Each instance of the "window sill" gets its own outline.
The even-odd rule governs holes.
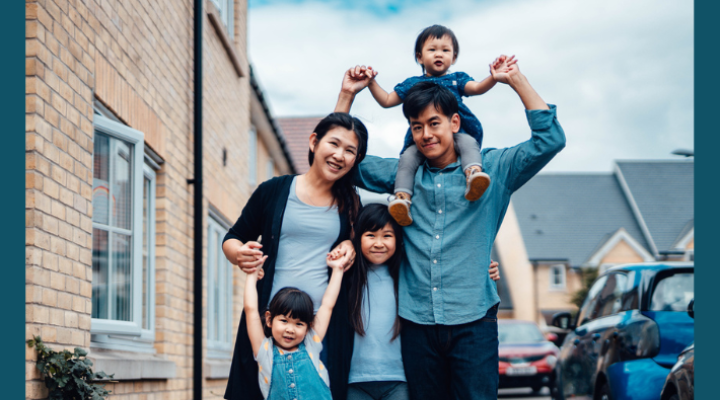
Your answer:
[[[231,365],[231,360],[206,360],[204,365],[205,375],[207,379],[225,379],[229,378]]]
[[[244,77],[248,75],[244,70],[240,59],[233,45],[233,42],[229,36],[224,24],[222,21],[219,11],[215,5],[209,0],[205,2],[207,14],[211,23],[218,35],[226,51],[235,70],[239,77]]]
[[[176,377],[176,364],[162,356],[151,354],[132,352],[126,352],[114,350],[92,349],[88,356],[93,362],[93,369],[95,372],[102,371],[109,375],[114,374],[112,380],[131,380],[154,379],[170,379]]]

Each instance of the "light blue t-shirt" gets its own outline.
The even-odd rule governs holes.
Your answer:
[[[364,292],[362,308],[363,322],[365,330],[365,337],[355,333],[353,353],[348,383],[379,381],[406,381],[402,360],[400,337],[392,340],[394,323],[397,315],[395,291],[392,278],[389,273],[387,265],[378,265],[370,267],[367,279],[368,291]]]
[[[335,243],[340,230],[340,219],[337,207],[317,207],[302,202],[296,195],[296,187],[297,177],[295,177],[291,185],[282,223],[275,271],[270,299],[281,289],[285,287],[295,287],[309,294],[313,302],[315,312],[317,312],[328,284],[328,267],[326,263],[327,253],[331,250],[327,244]]]

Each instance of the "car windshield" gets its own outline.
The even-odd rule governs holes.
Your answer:
[[[694,297],[694,275],[691,273],[679,273],[666,277],[658,282],[652,295],[650,307],[650,311],[686,311],[690,302]]]
[[[534,324],[518,323],[511,323],[507,324],[498,324],[498,331],[499,341],[501,344],[528,343],[536,343],[545,341],[544,337],[538,328]]]

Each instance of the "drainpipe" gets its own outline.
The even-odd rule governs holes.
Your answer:
[[[194,178],[189,180],[187,184],[193,184],[194,188],[193,245],[193,375],[193,399],[202,400],[203,379],[202,314],[203,316],[202,299],[203,255],[202,251],[203,239],[203,183],[202,174],[203,170],[202,133],[202,111],[203,107],[202,96],[202,32],[203,0],[194,0],[194,94],[194,130],[193,134],[194,146],[193,154],[194,162]]]

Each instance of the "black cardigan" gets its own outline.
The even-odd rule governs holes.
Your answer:
[[[294,175],[287,175],[274,178],[261,184],[252,195],[238,220],[225,236],[224,241],[233,238],[244,243],[257,240],[262,235],[262,252],[269,257],[264,265],[265,277],[257,283],[260,305],[268,304],[273,281],[283,216]],[[346,280],[343,280],[343,285],[333,312],[326,336],[327,369],[330,377],[332,397],[336,400],[345,400],[347,393],[347,385],[353,348],[354,331],[348,317],[348,301]],[[243,310],[237,335],[228,383],[224,398],[234,400],[257,400],[263,399],[258,383],[258,370],[247,333],[245,314]],[[350,225],[347,213],[340,213],[341,224],[338,239],[328,248],[328,252],[341,242],[350,238]],[[328,267],[328,275],[332,271]]]

